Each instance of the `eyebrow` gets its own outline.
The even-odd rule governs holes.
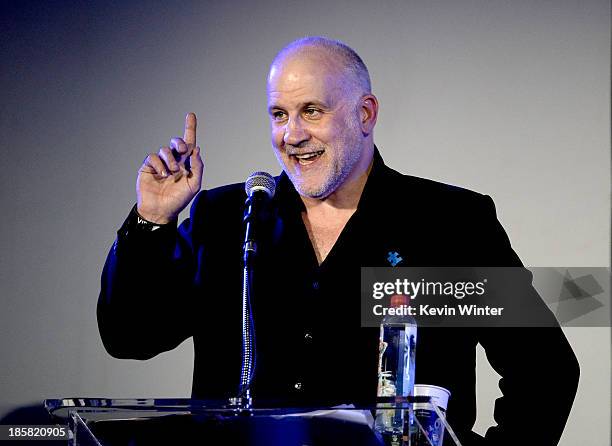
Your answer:
[[[325,102],[316,100],[311,100],[300,104],[300,108],[302,109],[306,108],[310,106],[315,106],[323,108],[329,108],[329,107]],[[284,108],[278,105],[273,103],[268,108],[268,112],[271,113],[275,110],[284,110]]]

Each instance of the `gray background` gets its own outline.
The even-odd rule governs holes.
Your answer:
[[[134,202],[135,173],[145,154],[181,132],[184,113],[194,110],[200,118],[199,140],[205,153],[205,188],[242,180],[255,168],[279,172],[270,148],[265,102],[265,77],[272,55],[289,40],[308,34],[322,34],[342,39],[357,50],[368,64],[381,110],[375,138],[387,163],[400,171],[460,185],[493,195],[499,216],[524,264],[536,266],[610,266],[609,6],[606,0],[504,1],[292,1],[251,2],[2,2],[0,131],[3,145],[0,184],[2,214],[0,268],[2,308],[0,315],[0,414],[15,407],[58,396],[189,396],[193,351],[189,340],[173,351],[146,362],[113,360],[105,353],[96,330],[95,309],[101,267],[115,232]],[[572,328],[565,331],[581,363],[582,375],[577,399],[561,444],[609,445],[610,371],[609,328]],[[482,349],[479,353],[477,431],[484,432],[492,422],[492,400],[499,391]]]

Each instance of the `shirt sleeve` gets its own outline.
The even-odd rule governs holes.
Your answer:
[[[97,305],[97,315],[99,331],[105,348],[113,357],[131,359],[147,359],[174,348],[193,334],[193,287],[195,268],[192,239],[193,231],[192,218],[187,218],[178,229],[176,221],[163,225],[143,225],[134,207],[117,233],[117,237],[108,254],[101,277],[101,288]]]
[[[489,428],[483,440],[473,444],[496,445],[536,444],[540,446],[552,446],[558,443],[570,412],[576,392],[579,378],[579,365],[572,349],[552,313],[545,305],[531,283],[531,273],[525,269],[523,290],[526,298],[540,300],[532,307],[546,313],[541,316],[553,321],[542,327],[499,328],[479,328],[478,339],[485,350],[490,365],[502,376],[499,383],[503,396],[496,400],[494,414],[497,426]],[[484,209],[479,215],[483,215],[479,248],[487,265],[522,267],[522,263],[512,248],[506,233],[497,219],[493,200],[487,196],[483,203]]]

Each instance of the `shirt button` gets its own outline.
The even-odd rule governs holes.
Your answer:
[[[304,336],[304,340],[306,344],[310,344],[311,343],[313,338],[311,333],[307,332]]]
[[[315,290],[319,290],[319,282],[315,280],[312,284],[312,288]]]
[[[297,382],[294,384],[294,388],[299,391],[302,389],[302,384],[301,382]]]

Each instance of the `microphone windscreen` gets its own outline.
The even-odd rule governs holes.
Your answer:
[[[275,195],[276,183],[274,178],[269,173],[257,171],[252,173],[246,180],[245,185],[245,190],[246,194],[250,197],[254,192],[259,191],[263,191],[271,198]]]

